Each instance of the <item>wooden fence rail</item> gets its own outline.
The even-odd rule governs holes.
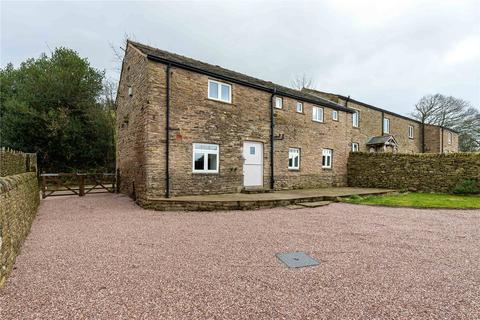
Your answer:
[[[42,188],[42,199],[51,196],[60,196],[73,195],[84,196],[90,193],[108,193],[106,192],[114,193],[116,190],[116,178],[114,173],[44,173],[40,175]]]

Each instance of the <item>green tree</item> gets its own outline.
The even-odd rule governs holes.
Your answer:
[[[17,69],[10,64],[0,70],[0,124],[1,130],[0,145],[27,152],[37,152],[40,169],[51,171],[65,171],[101,169],[112,170],[114,166],[114,145],[113,141],[114,129],[111,119],[111,106],[105,106],[104,99],[101,99],[104,88],[104,73],[90,66],[88,60],[80,57],[75,51],[65,48],[58,48],[49,56],[43,54],[37,59],[27,59]]]

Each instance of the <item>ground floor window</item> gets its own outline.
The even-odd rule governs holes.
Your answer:
[[[300,166],[300,149],[296,148],[289,148],[289,156],[288,169],[298,170]]]
[[[322,168],[332,168],[332,163],[333,151],[330,149],[323,149],[322,152]]]
[[[218,173],[219,161],[219,146],[215,144],[204,144],[195,143],[193,146],[193,172],[214,173]]]
[[[352,152],[358,152],[359,150],[359,144],[354,142],[352,144]]]

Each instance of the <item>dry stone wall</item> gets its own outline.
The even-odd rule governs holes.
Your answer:
[[[12,270],[16,257],[19,253],[21,245],[28,234],[32,223],[36,214],[40,199],[37,178],[35,172],[30,172],[4,177],[0,177],[0,241],[1,251],[0,260],[1,264],[0,269],[0,289],[4,284],[6,279]]]
[[[480,181],[480,153],[474,153],[428,154],[394,154],[358,153],[350,153],[348,161],[348,185],[352,187],[361,187],[384,188],[403,189],[412,191],[433,192],[451,192],[458,183],[468,179],[472,179]]]
[[[18,174],[27,172],[36,171],[37,161],[35,153],[26,153],[20,152],[3,148],[0,151],[0,176],[2,177],[10,175]]]

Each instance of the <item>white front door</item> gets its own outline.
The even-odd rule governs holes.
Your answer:
[[[243,147],[243,153],[244,163],[243,168],[244,182],[244,186],[263,186],[263,144],[259,142],[245,141]]]

